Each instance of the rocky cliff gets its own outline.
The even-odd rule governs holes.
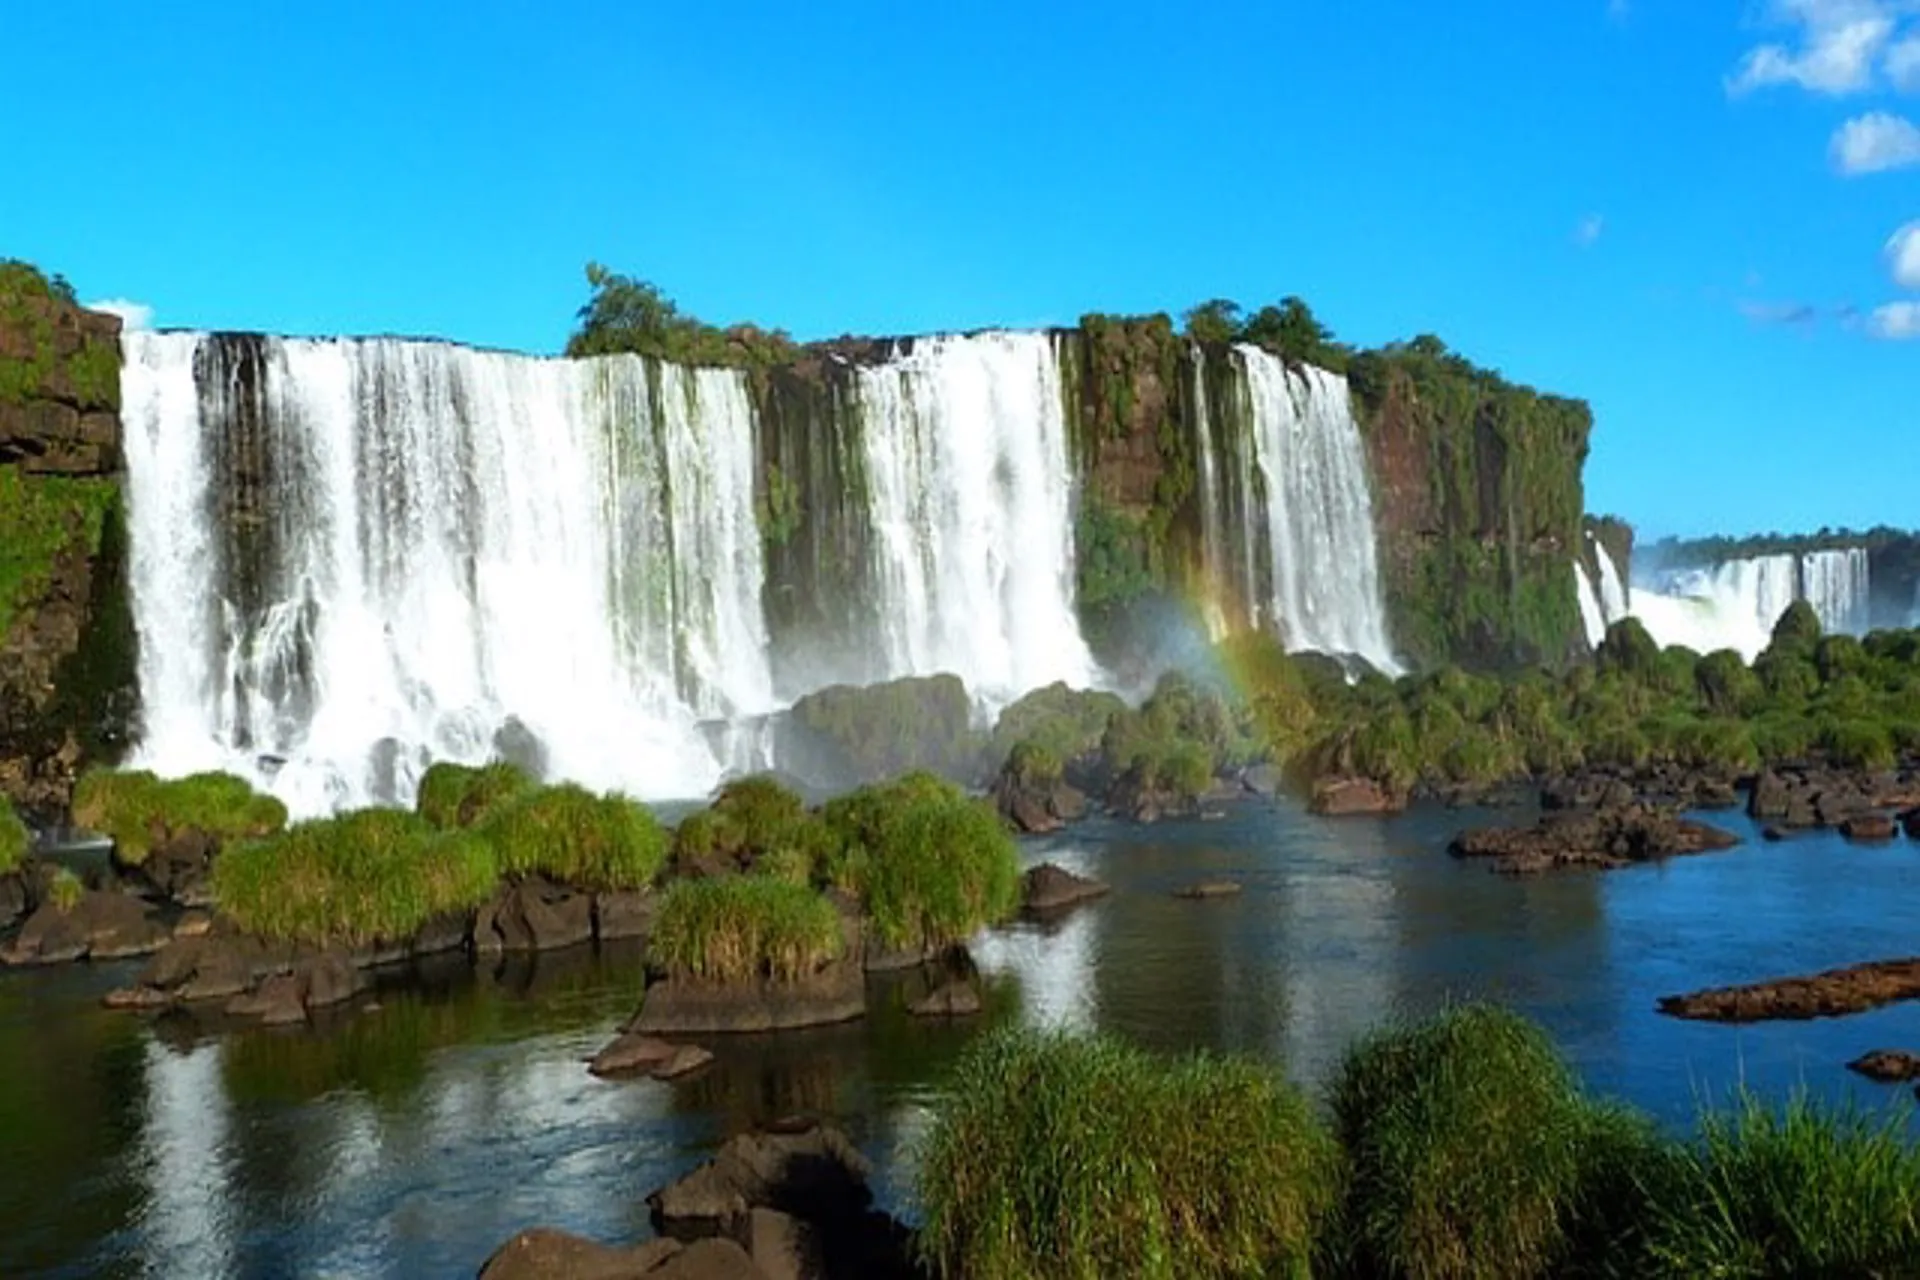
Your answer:
[[[67,289],[21,263],[0,263],[0,792],[31,809],[57,810],[63,805],[75,771],[89,758],[110,753],[126,736],[134,700],[134,634],[127,596],[127,545],[121,509],[121,426],[119,418],[119,320],[78,307]]]

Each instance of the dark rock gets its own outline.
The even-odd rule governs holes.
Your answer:
[[[190,829],[157,843],[137,869],[138,874],[160,897],[191,906],[210,905],[211,895],[208,880],[213,862],[219,851],[219,842],[203,831]]]
[[[1237,882],[1225,880],[1208,880],[1187,885],[1175,890],[1173,896],[1180,899],[1197,900],[1213,899],[1237,896],[1242,892],[1242,886]]]
[[[1854,818],[1862,815],[1868,804],[1867,798],[1858,791],[1848,787],[1837,787],[1820,792],[1813,803],[1818,825],[1830,827],[1840,826]]]
[[[1920,840],[1920,807],[1905,813],[1903,820],[1903,827],[1907,836],[1912,839]]]
[[[33,900],[29,893],[26,877],[16,871],[0,877],[0,930],[7,929],[29,913]]]
[[[662,1039],[652,1036],[628,1033],[622,1035],[602,1050],[589,1062],[589,1071],[594,1075],[604,1077],[650,1071],[673,1056],[676,1046]]]
[[[1882,1083],[1902,1083],[1920,1079],[1920,1054],[1885,1050],[1875,1050],[1847,1064],[1849,1069],[1872,1080]]]
[[[1840,830],[1843,836],[1852,841],[1881,843],[1891,841],[1898,833],[1898,826],[1892,817],[1878,813],[1866,813],[1849,817],[1840,823]]]
[[[472,933],[474,916],[471,912],[441,914],[428,920],[417,929],[408,943],[408,953],[414,957],[438,955],[463,949],[467,944]]]
[[[672,978],[648,986],[640,1012],[626,1030],[655,1035],[760,1032],[839,1023],[861,1018],[866,1012],[864,976],[859,966],[842,962],[806,979],[793,983],[765,981],[723,984]]]
[[[1023,879],[1023,901],[1026,912],[1038,915],[1054,914],[1108,893],[1111,889],[1102,882],[1077,875],[1051,863],[1045,863],[1028,870]]]
[[[1748,808],[1749,815],[1757,820],[1782,819],[1786,817],[1793,790],[1787,780],[1780,774],[1771,770],[1766,770],[1758,775],[1750,794]]]
[[[103,960],[150,954],[164,947],[171,932],[154,918],[150,909],[138,899],[122,894],[88,890],[69,909],[47,900],[30,915],[10,944],[0,952],[0,962],[15,965],[42,965],[90,957]]]
[[[1063,782],[1053,786],[1048,799],[1048,806],[1052,814],[1063,822],[1071,823],[1080,821],[1087,815],[1090,805],[1087,795],[1076,787]]]
[[[557,949],[590,941],[593,936],[593,896],[534,876],[506,888],[493,913],[492,924],[506,951],[533,951]]]
[[[1065,824],[1061,819],[1053,815],[1043,800],[1028,792],[1022,791],[1008,797],[1002,806],[1005,814],[1021,832],[1032,835],[1047,834],[1061,829]]]
[[[329,951],[298,961],[295,972],[302,984],[303,995],[306,1006],[311,1009],[331,1007],[346,1002],[367,988],[368,981],[364,973],[341,951]]]
[[[1245,770],[1241,777],[1242,786],[1250,793],[1265,798],[1272,798],[1279,793],[1284,783],[1284,776],[1278,766],[1270,764],[1253,765]]]
[[[1776,843],[1782,842],[1790,838],[1792,833],[1778,824],[1768,824],[1762,831],[1763,840]]]
[[[659,901],[652,893],[626,891],[600,893],[594,897],[594,927],[596,937],[603,942],[621,939],[643,938],[650,934]]]
[[[1659,1003],[1660,1012],[1683,1019],[1736,1023],[1833,1017],[1861,1012],[1892,1003],[1920,998],[1920,957],[1858,965],[1812,975],[1702,991],[1663,998]]]
[[[1701,809],[1726,810],[1737,808],[1739,804],[1739,794],[1733,783],[1722,780],[1702,780],[1696,784],[1694,795],[1694,806]]]
[[[658,1267],[646,1273],[648,1280],[767,1280],[766,1274],[755,1263],[744,1247],[732,1240],[715,1238],[696,1241],[674,1254]]]
[[[714,1060],[714,1054],[703,1047],[695,1045],[681,1045],[674,1047],[670,1056],[652,1066],[650,1073],[654,1079],[664,1081],[679,1079],[703,1068]]]
[[[1310,808],[1312,812],[1325,816],[1354,816],[1398,813],[1406,808],[1408,797],[1403,793],[1394,792],[1371,778],[1322,779],[1314,784]]]
[[[894,948],[887,946],[864,927],[860,932],[858,949],[864,970],[870,973],[888,973],[919,967],[937,959],[940,949],[923,945]]]
[[[1548,815],[1532,827],[1498,827],[1471,829],[1458,834],[1448,849],[1454,857],[1491,859],[1494,870],[1503,874],[1521,875],[1568,868],[1617,869],[1637,863],[1728,849],[1740,844],[1738,838],[1720,829],[1681,818],[1669,812],[1637,805],[1621,809],[1565,812]]]
[[[909,1005],[909,1011],[916,1016],[929,1017],[948,1017],[969,1016],[980,1013],[983,1007],[979,993],[971,983],[960,981],[949,981]]]
[[[810,1221],[844,1219],[864,1213],[871,1201],[869,1164],[840,1130],[817,1124],[790,1132],[756,1132],[739,1135],[726,1142],[717,1154],[686,1177],[646,1197],[657,1230],[684,1241],[723,1234],[737,1238],[751,1208],[767,1207]]]
[[[269,1025],[284,1025],[305,1021],[306,1015],[304,1003],[304,982],[293,973],[270,975],[253,990],[233,997],[224,1008],[229,1016],[257,1019]]]
[[[684,1251],[685,1246],[673,1240],[654,1240],[630,1249],[606,1246],[548,1228],[532,1228],[513,1237],[490,1256],[479,1272],[480,1280],[625,1280],[659,1274],[658,1268]]]

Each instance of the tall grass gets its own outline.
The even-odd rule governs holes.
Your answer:
[[[443,830],[477,825],[498,807],[533,790],[536,785],[532,778],[517,766],[502,760],[477,767],[465,766],[449,762],[439,762],[430,766],[421,780],[416,797],[416,812],[434,826]]]
[[[1594,1113],[1543,1031],[1511,1012],[1468,1005],[1416,1026],[1379,1033],[1352,1050],[1332,1085],[1331,1102],[1337,1130],[1353,1164],[1345,1222],[1357,1266],[1370,1273],[1420,1280],[1520,1280],[1557,1275],[1566,1260],[1583,1190],[1583,1160]]]
[[[1871,1280],[1920,1276],[1920,1152],[1904,1134],[1905,1114],[1874,1120],[1852,1109],[1831,1110],[1800,1093],[1778,1109],[1743,1091],[1728,1111],[1704,1114],[1699,1140],[1686,1150],[1682,1192],[1655,1206],[1651,1256],[1669,1275],[1767,1279],[1775,1277],[1862,1277]]]
[[[747,864],[758,872],[798,884],[812,883],[826,862],[836,841],[818,816],[808,812],[801,797],[770,777],[755,776],[731,780],[722,788],[709,808],[686,816],[673,835],[673,858],[677,865],[690,866],[718,859]]]
[[[763,876],[728,875],[674,882],[665,893],[650,936],[650,956],[654,964],[672,976],[714,981],[772,980],[793,981],[810,975],[844,953],[839,917],[832,905],[810,888]]]
[[[26,856],[31,843],[30,833],[5,796],[0,796],[0,875],[8,874],[18,869]]]
[[[1017,1030],[991,1034],[964,1054],[949,1085],[948,1098],[921,1150],[918,1188],[925,1219],[920,1241],[929,1261],[941,1274],[1015,1280],[1104,1280],[1109,1277],[1309,1276],[1316,1245],[1339,1198],[1340,1152],[1299,1094],[1257,1064],[1207,1057],[1171,1061],[1154,1058],[1113,1040]]]
[[[499,806],[474,831],[492,846],[501,873],[518,875],[541,874],[576,887],[598,890],[641,889],[651,884],[665,861],[668,837],[648,808],[620,795],[599,796],[570,783],[530,791]]]
[[[141,865],[155,846],[189,831],[199,831],[224,841],[265,836],[283,829],[287,819],[286,807],[276,798],[255,792],[244,779],[221,772],[201,773],[166,781],[149,772],[97,769],[86,773],[76,785],[72,807],[75,824],[112,838],[117,859],[128,865]]]
[[[297,824],[278,836],[241,842],[226,849],[213,865],[213,889],[218,906],[243,928],[271,938],[323,945],[405,939],[434,916],[475,908],[492,895],[499,880],[490,845],[475,832],[441,832],[415,814],[389,810],[364,810],[333,818]]]

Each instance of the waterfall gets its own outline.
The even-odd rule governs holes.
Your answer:
[[[123,382],[134,592],[145,725],[136,762],[169,774],[222,766],[270,787],[298,814],[409,799],[426,764],[438,758],[477,762],[503,751],[584,783],[654,796],[697,794],[716,781],[718,766],[695,728],[698,719],[770,708],[760,542],[753,506],[754,427],[741,374],[681,369],[625,355],[575,363],[389,339],[328,341],[139,332],[126,334]]]
[[[1627,616],[1630,610],[1630,595],[1620,570],[1607,547],[1595,540],[1594,548],[1600,576],[1599,585],[1599,601],[1603,615],[1609,625]]]
[[[1801,597],[1810,603],[1820,618],[1824,629],[1829,633],[1862,634],[1867,630],[1870,611],[1869,557],[1865,549],[1859,547],[1806,553],[1800,559]]]
[[[1604,638],[1609,625],[1597,592],[1584,564],[1577,559],[1573,563],[1578,604],[1585,632],[1591,646],[1598,647]]]
[[[1811,604],[1827,633],[1860,634],[1865,631],[1869,617],[1868,555],[1862,548],[1804,553],[1787,553],[1731,560],[1712,565],[1659,572],[1632,591],[1632,609],[1661,645],[1682,644],[1702,652],[1718,648],[1733,648],[1750,660],[1767,647],[1780,616],[1798,599]]]
[[[1585,630],[1591,645],[1598,646],[1610,626],[1630,614],[1629,593],[1608,548],[1589,532],[1587,541],[1598,571],[1598,582],[1580,559],[1574,562],[1577,598]]]
[[[870,495],[876,595],[869,606],[884,677],[951,672],[990,702],[1004,702],[1055,680],[1086,687],[1096,674],[1074,610],[1073,476],[1070,467],[1058,361],[1051,334],[997,332],[916,340],[883,364],[857,370],[857,401]]]
[[[1400,670],[1388,639],[1364,446],[1352,414],[1346,379],[1310,365],[1290,370],[1281,359],[1249,344],[1234,350],[1245,382],[1252,466],[1241,468],[1244,477],[1257,470],[1266,497],[1261,515],[1271,567],[1269,589],[1254,621],[1276,628],[1289,649],[1358,655],[1385,672]],[[1250,518],[1242,536],[1250,546],[1259,538]]]

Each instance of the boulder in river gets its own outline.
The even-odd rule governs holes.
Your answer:
[[[674,978],[649,985],[639,1012],[626,1030],[659,1036],[773,1031],[834,1024],[858,1019],[866,1013],[864,976],[859,965],[842,961],[806,978],[792,982],[764,980],[729,984]]]
[[[1897,1051],[1875,1050],[1847,1064],[1849,1069],[1872,1080],[1882,1083],[1901,1083],[1920,1080],[1920,1054]]]
[[[1532,826],[1476,828],[1458,834],[1448,848],[1454,857],[1489,859],[1497,872],[1514,876],[1570,868],[1617,869],[1643,862],[1728,849],[1739,845],[1739,838],[1716,827],[1682,818],[1665,810],[1635,804],[1618,810],[1552,812]]]
[[[1920,957],[1867,963],[1810,975],[1708,990],[1663,998],[1659,1003],[1660,1012],[1679,1018],[1732,1023],[1746,1023],[1775,1020],[1799,1020],[1855,1014],[1893,1003],[1920,998]]]
[[[1393,790],[1370,778],[1333,778],[1315,782],[1310,807],[1312,812],[1325,816],[1355,816],[1399,813],[1407,807],[1408,797],[1405,793]]]
[[[1865,843],[1882,843],[1890,841],[1898,834],[1898,826],[1892,817],[1877,811],[1850,816],[1839,824],[1841,834],[1850,841]]]
[[[73,903],[63,906],[49,899],[42,902],[0,954],[0,961],[10,965],[44,965],[88,958],[104,960],[151,954],[167,944],[171,931],[155,919],[152,909],[138,898],[122,893],[87,890]]]
[[[1028,913],[1041,916],[1052,915],[1109,893],[1109,886],[1092,878],[1080,876],[1051,863],[1044,863],[1027,871],[1023,879],[1023,905]]]

